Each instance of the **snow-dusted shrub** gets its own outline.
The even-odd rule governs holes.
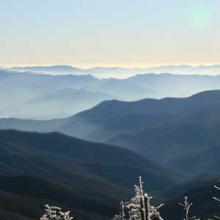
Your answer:
[[[61,208],[60,207],[45,205],[45,214],[43,214],[43,216],[39,219],[42,220],[71,220],[74,218],[70,216],[70,211],[63,212]]]

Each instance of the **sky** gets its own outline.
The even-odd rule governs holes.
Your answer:
[[[23,66],[65,64],[81,67],[104,66],[147,67],[151,66],[177,64],[190,64],[194,65],[205,64],[213,64],[220,63],[220,1],[218,0],[0,0],[0,66]]]

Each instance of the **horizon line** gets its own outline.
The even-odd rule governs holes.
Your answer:
[[[0,65],[0,68],[15,68],[38,67],[48,67],[61,66],[72,67],[81,69],[85,69],[102,68],[118,68],[137,69],[147,69],[163,67],[179,67],[183,66],[188,67],[206,67],[219,66],[220,68],[220,63],[210,63],[192,64],[183,63],[179,64],[163,64],[144,66],[140,65],[138,66],[134,65],[130,66],[120,65],[91,65],[87,66],[70,64],[44,64],[40,65],[38,64],[16,65]]]

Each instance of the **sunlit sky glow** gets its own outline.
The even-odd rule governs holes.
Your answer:
[[[40,65],[67,64],[81,67],[96,66],[120,66],[137,67],[176,64],[209,64],[220,63],[220,4],[219,0],[98,0],[0,0],[0,25],[1,29],[0,40],[0,65],[7,66]]]

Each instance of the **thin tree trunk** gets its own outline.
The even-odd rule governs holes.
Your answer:
[[[145,194],[143,188],[143,184],[142,179],[143,178],[139,177],[139,181],[140,195],[140,199],[141,215],[141,220],[150,220],[149,213],[149,198],[145,196]]]

